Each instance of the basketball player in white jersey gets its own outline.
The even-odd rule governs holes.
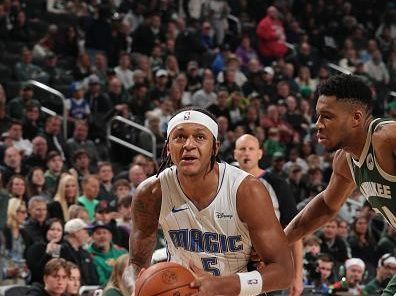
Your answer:
[[[293,276],[293,263],[284,233],[275,215],[270,197],[263,184],[254,177],[237,168],[224,163],[215,162],[219,146],[217,139],[218,127],[213,115],[202,109],[191,108],[179,111],[168,123],[167,140],[163,155],[165,159],[161,165],[159,175],[150,178],[139,185],[132,203],[132,227],[130,239],[130,260],[124,279],[129,277],[129,285],[133,284],[140,270],[149,266],[152,254],[155,246],[158,223],[160,223],[167,242],[168,260],[179,263],[196,271],[197,277],[190,285],[199,289],[196,295],[253,295],[289,287]],[[247,272],[247,264],[250,258],[252,245],[264,263],[264,267],[257,271]],[[206,272],[197,272],[197,268]],[[170,164],[174,165],[165,169]]]

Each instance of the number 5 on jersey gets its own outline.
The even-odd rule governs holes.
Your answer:
[[[203,269],[207,272],[212,273],[212,275],[217,276],[221,275],[220,274],[220,270],[214,266],[217,265],[217,258],[215,257],[209,257],[207,258],[201,258]]]

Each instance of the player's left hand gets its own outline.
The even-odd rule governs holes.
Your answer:
[[[289,290],[289,296],[300,296],[302,293],[304,289],[304,285],[302,279],[298,277],[297,277],[295,278],[294,278],[291,286]]]
[[[189,265],[194,274],[196,278],[190,285],[191,288],[196,288],[199,290],[190,296],[207,296],[222,295],[237,296],[239,293],[239,279],[237,275],[225,277],[215,277],[211,274],[202,270],[196,266],[190,261]]]

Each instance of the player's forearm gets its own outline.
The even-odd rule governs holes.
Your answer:
[[[313,232],[316,230],[337,213],[326,205],[328,204],[324,202],[322,194],[319,194],[293,219],[285,229],[286,236],[288,240],[289,244],[293,244],[298,240],[303,238],[304,236]]]
[[[267,265],[261,269],[259,269],[260,273],[262,274],[263,284],[262,292],[268,292],[285,289],[289,288],[292,282],[293,276],[293,271],[292,262],[291,258],[288,262],[276,263],[271,264]]]
[[[297,280],[303,280],[303,245],[302,240],[298,240],[291,246],[293,259],[294,267],[294,279]]]
[[[142,268],[146,268],[150,265],[152,256],[156,243],[156,234],[155,232],[148,235],[143,234],[142,232],[138,230],[131,234],[129,244],[129,264],[135,265],[136,277],[141,269]]]

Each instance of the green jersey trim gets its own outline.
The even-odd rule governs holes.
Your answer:
[[[373,148],[373,153],[375,165],[376,166],[379,173],[385,180],[392,182],[396,182],[396,176],[388,174],[389,173],[385,172],[377,162],[376,159],[376,157],[374,149]],[[395,123],[395,121],[391,121],[389,120],[387,121],[383,121],[378,124],[374,130],[374,131],[380,126],[392,123]]]
[[[367,132],[366,141],[362,152],[358,161],[357,161],[348,153],[350,156],[354,164],[361,168],[364,163],[371,144],[372,132],[372,127],[374,123],[382,119],[378,118],[373,120],[372,120],[370,124]]]

